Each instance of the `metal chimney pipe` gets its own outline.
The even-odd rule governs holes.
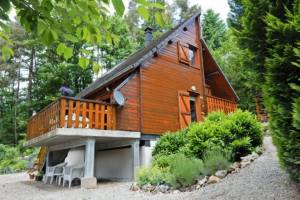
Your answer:
[[[145,32],[145,38],[144,45],[147,46],[151,43],[153,39],[153,34],[152,36],[153,30],[153,29],[149,27],[148,27],[144,30]]]

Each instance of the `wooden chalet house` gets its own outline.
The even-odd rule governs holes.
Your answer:
[[[151,151],[157,138],[167,131],[174,131],[186,127],[190,122],[202,120],[209,112],[219,110],[228,113],[234,111],[237,106],[238,97],[211,54],[201,35],[200,18],[200,12],[193,16],[156,40],[152,42],[152,31],[149,27],[145,31],[145,47],[134,53],[113,68],[82,91],[75,98],[63,97],[54,102],[29,119],[26,145],[48,147],[47,166],[59,163],[66,154],[66,149],[82,148],[84,156],[83,161],[85,165],[84,172],[84,180],[95,180],[95,178],[115,178],[128,179],[132,178],[137,166],[149,163],[151,159]]]

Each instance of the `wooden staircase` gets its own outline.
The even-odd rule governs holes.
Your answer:
[[[39,153],[37,157],[37,159],[35,163],[36,166],[37,164],[37,168],[39,172],[43,169],[45,162],[48,151],[48,148],[46,147],[41,147]]]
[[[46,158],[48,152],[48,148],[46,147],[41,147],[36,159],[36,160],[31,169],[27,170],[29,171],[27,172],[30,178],[30,179],[34,179],[38,176],[39,172],[41,172],[45,164]]]

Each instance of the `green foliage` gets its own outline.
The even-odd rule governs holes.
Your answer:
[[[173,178],[168,178],[171,185],[172,186],[176,188],[177,187],[183,187],[188,186],[194,183],[195,181],[199,176],[203,169],[203,165],[201,160],[193,158],[189,158],[184,155],[179,153],[174,155],[170,156],[169,161],[169,171]]]
[[[226,39],[225,37],[226,27],[225,23],[220,19],[219,14],[215,13],[212,9],[209,9],[204,13],[202,23],[203,37],[211,49],[214,50],[220,47],[222,42]]]
[[[225,120],[226,116],[224,112],[217,112],[219,111],[210,113],[209,114],[206,118],[206,121],[217,122],[219,122]]]
[[[226,115],[221,112],[216,112],[210,113],[204,121],[200,123],[192,123],[186,129],[173,133],[168,133],[162,136],[155,146],[153,153],[154,158],[152,167],[148,168],[142,168],[138,174],[137,181],[140,186],[149,183],[153,185],[162,184],[168,184],[174,188],[192,185],[199,175],[209,175],[214,174],[217,170],[226,169],[230,164],[230,160],[236,160],[245,155],[251,153],[252,150],[261,145],[262,137],[262,130],[260,124],[250,112],[238,110],[232,114]]]
[[[262,145],[262,128],[261,124],[257,122],[255,115],[254,115],[248,111],[244,111],[238,110],[237,111],[229,115],[229,121],[230,119],[229,127],[228,127],[230,132],[236,137],[234,138],[242,138],[249,137],[252,146],[254,147]]]
[[[229,159],[229,155],[220,150],[210,150],[206,152],[203,159],[203,166],[202,173],[205,175],[213,175],[216,171],[221,170],[227,169],[231,163],[230,163]]]
[[[187,136],[189,142],[187,144],[193,155],[199,158],[202,158],[204,154],[207,150],[212,150],[218,148],[224,148],[226,144],[225,143],[221,138],[227,137],[230,134],[226,128],[217,122],[206,120],[203,123],[195,124],[191,127],[190,128],[188,133]]]
[[[24,149],[22,146],[22,142],[21,142],[15,147],[14,147],[7,145],[0,144],[0,174],[3,173],[9,173],[22,171],[27,169],[29,162],[32,162],[34,161],[32,160],[30,161],[30,157],[34,160],[36,153],[37,155],[37,150],[35,149]]]
[[[186,142],[185,139],[185,131],[178,131],[180,132],[173,133],[169,132],[163,135],[157,143],[152,153],[153,156],[155,156],[159,154],[163,155],[167,155],[174,154],[178,152],[180,148],[184,146]]]
[[[137,179],[138,185],[144,185],[148,183],[153,185],[162,184],[167,184],[175,188],[188,186],[194,183],[201,173],[203,166],[202,161],[198,159],[194,158],[190,158],[181,153],[178,153],[170,155],[157,155],[153,162],[153,166],[149,168],[141,168],[138,173]]]
[[[238,155],[243,154],[262,144],[262,128],[260,123],[256,119],[254,115],[247,111],[236,110],[237,111],[228,115],[218,112],[211,112],[204,121],[200,123],[194,123],[182,131],[175,133],[169,133],[161,137],[154,149],[153,156],[162,155],[171,155],[179,152],[188,157],[194,157],[202,159],[207,151],[217,151],[222,150],[225,154],[232,153],[234,159],[239,159]],[[160,167],[164,167],[166,164],[166,157],[159,157],[156,161]]]
[[[294,180],[300,181],[300,163],[299,120],[299,74],[300,74],[299,67],[299,44],[300,40],[299,35],[300,17],[299,13],[300,1],[278,1],[262,0],[258,1],[242,0],[230,0],[229,2],[231,9],[229,24],[234,30],[235,35],[240,48],[248,50],[252,57],[252,62],[247,67],[251,68],[257,75],[253,82],[260,84],[260,88],[258,92],[263,94],[264,102],[270,121],[269,123],[274,143],[276,144],[280,161],[290,174]]]
[[[138,185],[141,186],[148,184],[155,185],[167,183],[169,182],[168,179],[169,174],[161,168],[155,167],[143,167],[138,170],[138,171],[136,179]]]
[[[300,182],[300,139],[299,135],[300,131],[299,115],[300,99],[299,101],[300,92],[299,88],[300,84],[300,70],[299,66],[300,54],[299,50],[300,48],[300,29],[300,4],[299,0],[294,3],[285,4],[284,7],[274,7],[277,12],[270,12],[266,17],[266,41],[270,47],[265,63],[265,67],[268,75],[266,78],[264,85],[264,97],[267,110],[270,117],[270,126],[273,139],[277,147],[281,164],[285,167],[290,174],[292,179]],[[277,15],[279,11],[282,15]]]
[[[251,153],[252,149],[251,140],[249,137],[245,137],[243,138],[235,139],[230,145],[230,146],[232,153],[232,157],[234,160],[238,160],[240,157],[245,156]]]
[[[0,3],[0,19],[3,21],[9,21],[8,13],[9,13],[10,4],[12,4],[16,11],[20,23],[28,33],[34,34],[37,39],[42,42],[45,46],[50,47],[58,41],[63,41],[67,47],[67,40],[77,44],[85,44],[84,47],[88,47],[89,51],[93,52],[92,48],[100,45],[102,40],[112,44],[113,38],[115,41],[118,36],[112,36],[110,33],[109,17],[107,16],[110,14],[108,8],[111,4],[119,17],[124,14],[125,8],[123,0],[107,0],[103,1],[93,0],[62,1],[58,0],[51,1],[47,0],[42,1],[30,0],[24,4],[22,0],[7,0],[6,3]],[[152,10],[153,16],[162,16],[161,12],[165,9],[163,5],[157,2],[147,1],[136,1],[137,4],[143,8],[144,12],[140,12],[145,16],[145,12]],[[9,29],[4,23],[0,22],[0,32],[1,38],[5,38],[6,43],[3,48],[2,58],[6,60],[12,56],[12,49],[10,43],[9,37],[7,37],[7,32],[3,29]],[[72,48],[65,48],[64,58],[68,60],[73,54]],[[164,22],[162,17],[157,17],[152,20],[158,19],[158,24],[163,26]],[[94,63],[92,59],[85,57],[90,60],[90,63]]]

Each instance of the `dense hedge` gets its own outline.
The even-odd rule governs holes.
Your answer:
[[[154,158],[160,155],[168,155],[180,152],[189,157],[194,157],[202,159],[205,153],[209,151],[216,151],[220,150],[227,154],[231,154],[231,159],[234,160],[251,152],[256,147],[262,144],[262,128],[260,123],[256,119],[254,115],[247,111],[236,110],[238,111],[228,115],[220,112],[211,112],[204,121],[200,123],[192,123],[187,129],[174,133],[169,133],[161,137],[155,147],[153,154]]]
[[[279,17],[268,15],[266,19],[267,25],[267,40],[269,47],[268,58],[267,56],[265,66],[267,76],[265,76],[266,80],[263,89],[265,103],[270,120],[270,126],[273,139],[277,147],[280,160],[290,174],[293,179],[300,182],[300,28],[300,1],[291,1],[285,5],[290,6],[294,2],[293,8],[289,10],[285,7]]]

